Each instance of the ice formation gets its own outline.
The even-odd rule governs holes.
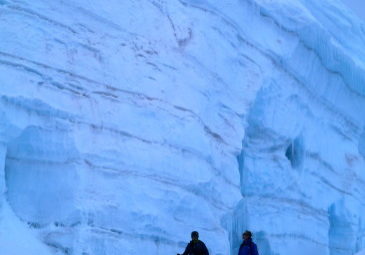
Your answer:
[[[339,0],[153,0],[106,1],[66,0],[46,1],[0,0],[0,255],[48,255],[55,254],[100,255],[141,254],[164,255],[182,252],[192,230],[197,230],[213,255],[236,254],[242,231],[252,229],[261,255],[351,255],[365,251],[365,24]]]

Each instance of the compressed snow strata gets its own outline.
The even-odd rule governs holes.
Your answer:
[[[212,254],[236,254],[243,229],[253,229],[261,254],[334,255],[351,254],[364,249],[364,142],[365,91],[364,70],[364,26],[338,1],[253,1],[188,1],[132,0],[107,2],[78,0],[74,1],[0,1],[0,36],[5,39],[0,42],[0,190],[3,194],[0,203],[5,216],[0,218],[0,227],[15,222],[17,233],[7,238],[31,240],[35,253],[64,254],[173,254],[183,250],[192,230],[198,230]],[[13,243],[1,238],[4,247],[9,250]],[[26,254],[27,247],[20,246],[17,254]]]

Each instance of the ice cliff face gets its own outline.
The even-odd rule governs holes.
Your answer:
[[[192,230],[197,230],[213,255],[236,254],[242,230],[252,229],[261,255],[350,255],[365,248],[365,131],[365,25],[337,0],[275,0],[215,1],[211,0],[49,1],[0,0],[0,207],[0,254],[14,255],[31,254],[81,254],[85,255],[142,254],[174,254],[182,252]]]

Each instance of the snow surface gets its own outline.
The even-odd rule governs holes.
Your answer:
[[[365,249],[365,46],[365,23],[339,0],[151,0],[107,1],[66,0],[45,1],[0,0],[0,254],[12,255],[45,254],[109,255],[132,254],[175,254],[183,251],[192,230],[197,230],[213,255],[237,254],[241,234],[246,228],[252,230],[261,255],[352,255]]]
[[[343,0],[343,2],[351,8],[358,16],[364,20],[365,20],[365,2],[361,0]]]

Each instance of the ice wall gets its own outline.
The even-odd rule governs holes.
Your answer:
[[[213,255],[236,254],[243,229],[252,229],[261,255],[350,255],[365,249],[364,203],[365,187],[365,137],[364,133],[365,107],[365,35],[364,23],[357,18],[339,1],[331,0],[315,1],[254,0],[238,1],[188,0],[72,1],[7,1],[0,1],[0,207],[0,246],[8,254],[78,254],[82,255],[145,254],[174,254],[182,252],[192,230],[197,230]]]

